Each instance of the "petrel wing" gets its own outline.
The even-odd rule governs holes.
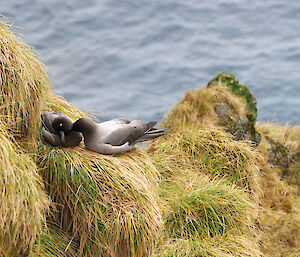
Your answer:
[[[165,134],[165,129],[157,129],[152,127],[156,125],[156,122],[150,122],[146,124],[138,120],[132,122],[127,126],[123,126],[119,128],[116,129],[107,136],[104,143],[113,145],[114,146],[119,146],[124,144],[128,141],[129,145],[154,139]]]
[[[138,138],[142,137],[144,133],[144,129],[143,127],[135,126],[125,126],[127,127],[122,127],[117,129],[113,131],[105,138],[104,143],[109,144],[115,146],[119,146],[125,144],[127,141],[130,144],[137,140]]]

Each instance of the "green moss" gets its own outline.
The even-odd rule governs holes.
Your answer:
[[[229,73],[221,72],[213,79],[208,83],[207,87],[218,86],[220,87],[220,85],[230,88],[231,92],[245,101],[247,108],[246,112],[239,115],[239,110],[236,110],[230,103],[224,102],[217,103],[215,106],[215,112],[217,115],[220,125],[226,128],[226,130],[234,136],[236,140],[252,140],[257,146],[261,140],[260,134],[256,131],[255,126],[257,115],[256,99],[253,96],[247,87],[247,86],[239,84],[239,82],[234,75]]]

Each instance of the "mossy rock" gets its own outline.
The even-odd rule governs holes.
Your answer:
[[[231,133],[234,137],[235,140],[249,140],[253,142],[257,145],[259,144],[261,140],[261,136],[260,135],[256,130],[253,123],[249,122],[249,121],[246,117],[240,116],[239,115],[233,107],[228,103],[221,102],[217,104],[216,103],[214,110],[216,114],[218,121],[219,125],[225,127],[227,132]]]
[[[234,94],[242,98],[246,101],[248,107],[248,111],[247,116],[249,120],[250,121],[255,123],[257,116],[256,98],[255,98],[247,87],[247,86],[240,84],[233,74],[228,73],[224,72],[221,72],[213,79],[209,82],[207,86],[209,87],[211,86],[218,85],[218,83],[220,83],[225,86],[229,87]]]
[[[291,155],[292,157],[290,150],[284,145],[280,143],[275,141],[269,137],[266,136],[267,141],[270,146],[270,152],[269,159],[271,164],[275,166],[277,166],[282,169],[282,178],[284,178],[288,173],[289,167],[291,163],[292,160]]]
[[[260,134],[256,131],[255,126],[257,115],[256,99],[253,96],[249,90],[245,85],[241,85],[234,75],[227,73],[223,72],[220,73],[213,79],[208,83],[207,87],[217,86],[222,85],[228,87],[232,92],[232,93],[245,100],[247,106],[246,111],[243,115],[239,115],[237,111],[233,107],[230,103],[222,102],[215,105],[214,110],[217,116],[218,121],[219,125],[225,127],[227,131],[233,135],[236,140],[248,140],[253,141],[257,146],[261,140]]]

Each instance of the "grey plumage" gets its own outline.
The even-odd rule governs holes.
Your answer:
[[[157,122],[150,122],[145,124],[144,122],[137,120],[131,121],[131,122],[125,119],[115,119],[97,124],[88,118],[83,118],[76,121],[73,125],[73,130],[82,132],[84,137],[84,141],[87,148],[94,151],[105,154],[114,154],[123,153],[131,150],[134,148],[134,144],[146,141],[151,140],[160,136],[164,135],[166,129],[158,129],[154,128]]]
[[[79,132],[72,131],[72,127],[74,122],[70,117],[65,114],[61,112],[48,112],[44,111],[41,116],[43,125],[42,132],[44,137],[47,142],[54,146],[62,146],[66,147],[75,146],[79,144],[82,140],[82,134]]]

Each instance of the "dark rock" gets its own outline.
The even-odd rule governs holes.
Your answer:
[[[278,167],[282,170],[282,176],[281,174],[282,180],[288,173],[290,164],[291,164],[292,159],[292,155],[289,149],[284,145],[280,143],[275,141],[269,137],[265,136],[267,137],[265,137],[269,144],[271,149],[270,150],[269,159],[271,164]]]
[[[214,109],[217,116],[218,124],[221,126],[225,127],[226,131],[232,134],[233,135],[235,140],[249,140],[255,143],[256,147],[258,145],[261,140],[261,138],[260,134],[259,134],[248,120],[241,117],[234,111],[233,107],[226,103],[221,102],[223,103],[220,103],[216,104]]]

